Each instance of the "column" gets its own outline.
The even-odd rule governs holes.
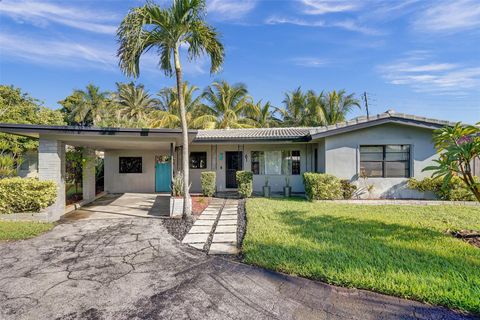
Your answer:
[[[38,166],[38,172],[39,180],[47,180],[54,181],[57,185],[57,196],[54,204],[49,207],[45,210],[47,214],[47,219],[51,221],[59,220],[64,213],[65,209],[66,198],[65,189],[65,145],[63,142],[56,140],[48,139],[40,137],[39,141]]]
[[[95,150],[88,148],[84,148],[83,153],[83,159],[85,159],[82,169],[82,182],[83,200],[89,201],[93,201],[95,197],[96,192],[95,187],[96,187],[95,164]]]

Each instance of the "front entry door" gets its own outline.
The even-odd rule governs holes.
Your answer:
[[[171,163],[169,159],[161,157],[157,157],[156,161],[155,170],[155,192],[171,192]]]
[[[236,188],[238,187],[236,177],[236,172],[240,170],[242,170],[243,166],[242,157],[242,153],[241,151],[237,151],[235,152],[226,152],[226,188]]]

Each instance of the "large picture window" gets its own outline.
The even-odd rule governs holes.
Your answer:
[[[300,151],[296,150],[291,151],[287,150],[281,151],[253,151],[251,154],[251,169],[254,175],[265,175],[263,174],[272,175],[300,175]]]
[[[367,177],[410,177],[410,145],[373,145],[371,146],[360,146],[360,174]]]
[[[191,152],[190,155],[190,169],[206,169],[207,167],[207,153],[205,152]]]
[[[142,157],[119,157],[119,173],[142,173]]]

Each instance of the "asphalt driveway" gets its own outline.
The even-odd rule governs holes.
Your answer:
[[[123,219],[100,219],[72,221],[57,226],[50,232],[39,237],[24,241],[0,243],[0,319],[466,319],[461,316],[445,309],[359,290],[339,288],[321,283],[275,273],[216,257],[209,257],[200,252],[181,244],[166,232],[160,219],[127,218]]]

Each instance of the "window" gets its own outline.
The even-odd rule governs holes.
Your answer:
[[[142,173],[142,157],[119,157],[119,173]]]
[[[360,146],[360,170],[361,174],[367,177],[410,177],[410,145],[377,145],[375,146]]]
[[[270,175],[300,175],[300,151],[294,151],[284,150],[282,151],[253,151],[251,154],[251,169],[254,175],[261,175],[265,174]]]
[[[206,169],[207,167],[207,153],[205,152],[191,152],[190,155],[190,169]]]

